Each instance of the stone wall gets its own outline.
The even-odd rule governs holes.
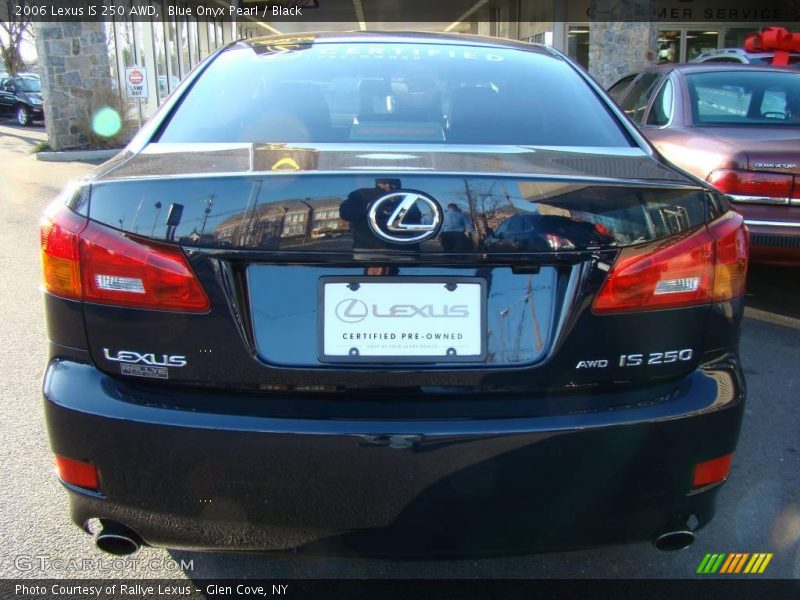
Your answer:
[[[657,56],[658,22],[618,22],[592,22],[590,28],[589,72],[605,89],[625,75],[642,70],[655,62]]]
[[[75,22],[54,23],[42,22],[35,24],[35,34],[45,110],[45,123],[50,145],[54,150],[59,150],[88,147],[92,115],[104,98],[108,98],[113,92],[106,40],[103,23]]]
[[[654,9],[654,0],[590,0],[590,13],[598,20],[591,22],[590,28],[589,72],[603,87],[607,87],[625,75],[640,70],[656,62],[658,46],[658,22],[653,19]]]

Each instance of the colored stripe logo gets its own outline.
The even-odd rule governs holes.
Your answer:
[[[746,574],[757,574],[764,573],[767,566],[773,557],[773,553],[707,553],[698,567],[696,573],[701,574],[737,574],[741,573]]]

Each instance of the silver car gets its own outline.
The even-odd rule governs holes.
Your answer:
[[[772,65],[775,53],[771,51],[763,52],[749,52],[740,48],[725,48],[702,53],[689,62],[736,63],[743,64]],[[789,55],[788,67],[800,70],[800,53],[793,53]]]

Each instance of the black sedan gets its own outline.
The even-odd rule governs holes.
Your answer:
[[[28,75],[13,77],[0,77],[0,114],[13,116],[20,125],[25,126],[31,125],[36,120],[40,120],[44,118],[42,93],[40,79],[36,76]]]
[[[76,525],[100,519],[97,546],[112,553],[132,553],[141,543],[174,548],[429,556],[522,552],[650,539],[661,549],[685,548],[714,514],[715,499],[728,474],[744,411],[745,386],[737,351],[748,244],[746,229],[720,193],[664,162],[608,97],[576,65],[547,47],[464,36],[362,33],[247,40],[219,50],[190,75],[123,153],[63,193],[47,213],[41,232],[50,356],[42,388],[51,445]]]

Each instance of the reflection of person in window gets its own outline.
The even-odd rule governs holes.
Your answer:
[[[349,222],[352,235],[354,248],[370,249],[385,248],[386,244],[382,243],[370,229],[368,223],[368,214],[371,204],[376,200],[400,188],[401,182],[397,179],[377,179],[373,188],[363,188],[355,190],[349,194],[346,200],[340,205],[339,212],[341,219]]]
[[[445,252],[462,251],[470,249],[470,240],[469,236],[473,230],[472,222],[468,218],[455,203],[449,203],[443,217],[443,222],[440,237],[442,248]]]

